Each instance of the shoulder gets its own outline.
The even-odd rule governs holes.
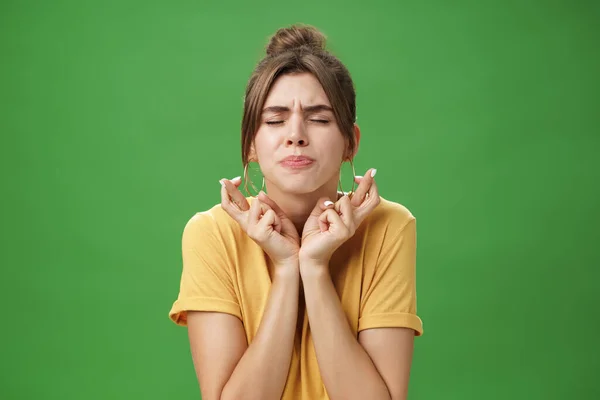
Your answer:
[[[216,204],[205,210],[199,211],[192,215],[188,220],[185,225],[183,233],[184,238],[196,238],[204,236],[220,237],[221,238],[239,234],[240,228],[238,224],[224,211],[220,204]]]
[[[400,203],[396,202],[380,197],[380,203],[373,211],[369,217],[367,222],[371,229],[378,230],[380,229],[385,231],[392,230],[397,232],[403,230],[408,225],[415,222],[416,218],[413,214],[407,207]]]

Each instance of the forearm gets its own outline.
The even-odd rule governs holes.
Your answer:
[[[290,366],[297,320],[299,288],[300,280],[297,263],[296,265],[276,266],[273,281],[263,315],[256,336],[243,355],[223,390],[221,399],[280,399],[283,392]]]
[[[370,358],[351,330],[329,273],[328,266],[319,266],[301,263],[300,268],[304,291],[307,312],[319,367],[328,395],[332,400],[345,399],[391,399],[385,383],[373,364]]]

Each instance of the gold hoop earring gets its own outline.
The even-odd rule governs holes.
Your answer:
[[[353,159],[350,159],[349,162],[351,166],[352,170],[352,178],[353,176],[352,183],[352,190],[347,194],[350,196],[354,193],[355,187],[355,179],[356,175],[355,168],[353,163]],[[341,174],[341,166],[340,169],[340,173],[339,184],[340,192],[341,190],[343,196],[347,193],[343,190],[342,186],[341,179],[342,172]]]
[[[249,176],[248,171],[248,167],[249,163],[246,163],[244,167],[244,188],[247,194],[253,197],[257,197],[260,191],[264,191],[265,183],[264,177],[263,175],[261,189],[257,190]],[[252,195],[249,190],[248,186],[248,182],[250,182],[250,184],[253,189],[256,193],[256,195]]]

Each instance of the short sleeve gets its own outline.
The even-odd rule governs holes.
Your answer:
[[[388,229],[371,279],[363,288],[361,299],[361,313],[359,319],[358,331],[372,328],[395,327],[412,328],[419,337],[423,332],[422,320],[416,315],[416,220],[412,216],[400,230]]]
[[[169,313],[170,319],[178,325],[187,326],[187,311],[207,311],[228,313],[241,319],[241,313],[231,274],[231,266],[224,243],[219,237],[216,223],[210,213],[198,213],[189,220],[184,229],[182,237],[182,271],[178,296]]]

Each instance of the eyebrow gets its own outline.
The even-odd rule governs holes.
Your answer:
[[[318,105],[307,106],[302,108],[303,111],[307,113],[312,113],[324,111],[328,111],[333,112],[332,107],[322,104],[316,104]],[[289,112],[291,108],[283,106],[271,106],[263,108],[263,113],[273,112],[274,113]]]

